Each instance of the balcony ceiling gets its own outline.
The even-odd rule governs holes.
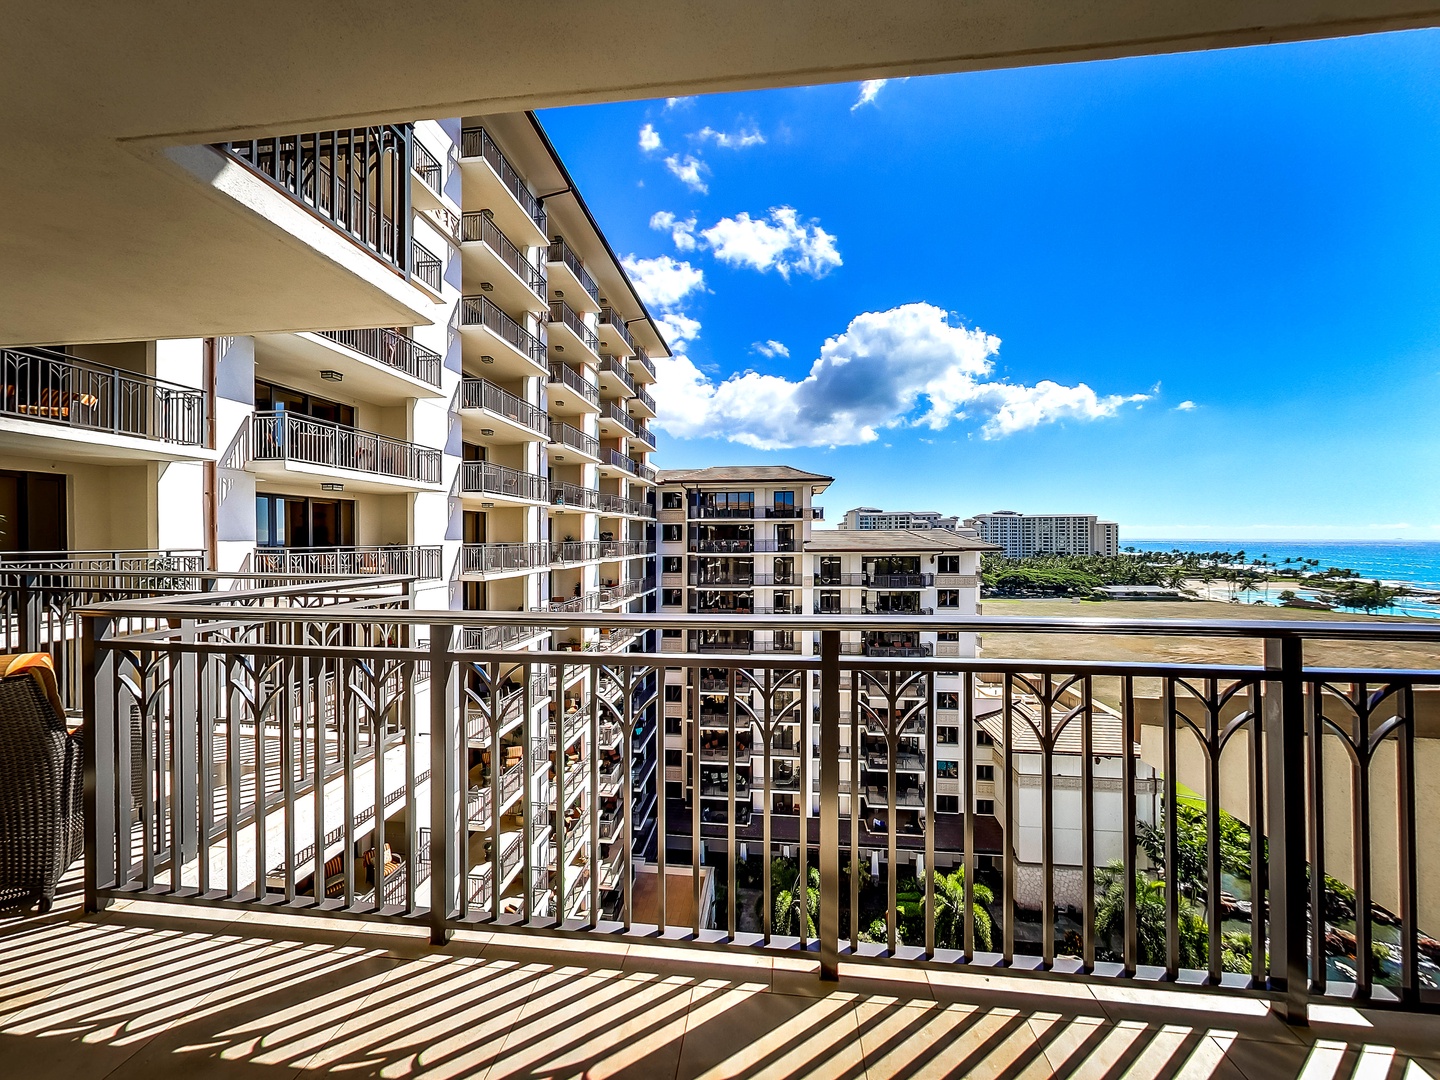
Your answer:
[[[427,5],[260,2],[230,7],[164,0],[142,6],[91,2],[16,7],[0,40],[6,91],[0,98],[0,205],[0,343],[55,343],[424,322],[404,283],[360,275],[267,222],[165,154],[165,147],[243,136],[579,103],[1097,59],[1347,35],[1440,24],[1440,4],[1432,0],[1213,0],[1207,4],[1101,3],[1090,0],[930,0],[880,7],[867,0],[733,0],[729,3],[672,2],[506,5],[437,0]],[[567,33],[569,6],[588,30]],[[632,49],[632,63],[615,63],[615,46]]]

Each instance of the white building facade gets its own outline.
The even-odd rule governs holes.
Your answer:
[[[1113,556],[1119,553],[1119,527],[1117,523],[1099,519],[1094,515],[1068,514],[1031,514],[1003,510],[966,518],[964,524],[982,539],[1000,549],[1000,553],[1009,558],[1027,558],[1044,554]]]
[[[849,510],[837,525],[838,529],[844,531],[937,529],[958,529],[958,519],[955,515],[946,516],[937,511],[887,511],[872,507],[860,507]]]

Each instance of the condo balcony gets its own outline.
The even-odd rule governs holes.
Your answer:
[[[611,356],[625,358],[634,356],[637,347],[621,313],[607,305],[601,305],[598,322],[598,332],[602,352]]]
[[[643,386],[637,386],[635,390],[635,396],[627,400],[627,407],[631,415],[641,419],[654,419],[659,415],[654,398]]]
[[[182,448],[203,449],[208,434],[205,392],[123,369],[97,364],[46,348],[0,348],[0,447],[37,449],[37,438],[47,446],[100,457],[155,456],[194,457]]]
[[[648,447],[652,451],[656,450],[657,442],[656,435],[646,426],[644,420],[635,422],[634,436]]]
[[[548,244],[548,220],[543,206],[530,191],[524,179],[500,149],[488,131],[481,126],[462,130],[460,149],[464,206],[489,210],[504,233],[525,247],[538,247]]]
[[[550,502],[555,506],[575,509],[588,512],[598,511],[600,507],[600,494],[598,490],[568,483],[561,483],[552,485]]]
[[[599,463],[603,460],[601,448],[598,439],[567,423],[552,420],[550,429],[551,461]]]
[[[551,412],[560,415],[574,415],[599,412],[599,388],[574,367],[561,363],[551,363],[548,370],[549,384],[547,390]]]
[[[599,287],[585,267],[581,258],[562,237],[556,237],[547,248],[552,297],[568,301],[568,306],[580,311],[594,313],[600,310]]]
[[[599,496],[598,509],[603,516],[633,517],[652,520],[656,517],[655,507],[651,503],[602,492]]]
[[[423,580],[436,580],[444,576],[442,564],[443,549],[439,546],[397,545],[322,547],[262,547],[257,549],[252,560],[253,569],[258,574],[273,574],[283,576],[302,576],[323,574],[355,577],[365,575],[401,575]]]
[[[463,353],[468,366],[472,360],[476,364],[492,366],[496,374],[511,377],[543,376],[547,372],[546,341],[542,326],[539,334],[531,333],[485,295],[463,297],[460,307],[460,323]]]
[[[611,401],[602,403],[600,415],[600,432],[602,437],[616,439],[635,436],[636,424],[621,405]]]
[[[331,330],[308,333],[255,335],[256,362],[263,362],[267,376],[281,381],[313,378],[316,371],[333,371],[343,378],[347,388],[363,399],[378,404],[402,404],[413,398],[439,397],[442,362],[440,355],[391,328],[369,328],[352,330]]]
[[[479,422],[489,425],[489,431],[481,430],[481,435],[493,441],[533,442],[547,440],[551,434],[551,425],[547,414],[537,406],[531,404],[487,379],[479,378],[464,378],[461,383],[460,404],[462,414],[473,414]]]
[[[866,571],[863,582],[864,586],[871,589],[923,589],[933,587],[935,575],[927,573],[874,573]]]
[[[443,267],[441,259],[417,240],[411,240],[411,276],[419,284],[426,287],[436,300],[442,299],[442,281]]]
[[[444,171],[442,163],[420,140],[414,139],[412,134],[412,148],[413,152],[412,171],[430,193],[438,198],[443,193],[444,179]]]
[[[415,490],[437,486],[441,479],[441,451],[395,438],[288,411],[259,412],[252,418],[250,454],[253,470],[260,476],[273,479],[310,478],[314,483],[340,481],[347,485],[347,490],[383,492],[399,488]]]
[[[618,361],[607,355],[601,362],[598,374],[600,388],[602,395],[608,398],[624,399],[633,396],[636,389],[633,379],[624,366],[623,361]]]
[[[518,246],[508,238],[489,212],[466,212],[461,219],[462,260],[467,288],[477,284],[499,304],[510,310],[542,312],[549,308],[545,266],[532,262]]]
[[[552,562],[552,545],[544,542],[522,543],[468,543],[463,545],[461,551],[461,572],[463,576],[476,577],[502,576],[547,568]]]
[[[631,369],[639,383],[652,383],[657,381],[656,368],[646,349],[637,345],[633,354],[629,359]]]
[[[545,503],[549,500],[550,488],[546,477],[485,461],[466,461],[461,463],[460,478],[460,492],[465,495],[476,495],[508,503]]]
[[[563,357],[571,361],[598,365],[601,361],[596,333],[586,324],[583,316],[564,300],[552,299],[548,310],[549,348],[553,359]]]

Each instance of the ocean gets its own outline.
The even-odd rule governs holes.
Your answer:
[[[1138,551],[1170,551],[1176,549],[1187,552],[1244,551],[1246,562],[1252,562],[1263,555],[1283,567],[1285,558],[1319,560],[1321,569],[1336,567],[1355,570],[1363,579],[1410,584],[1425,589],[1440,590],[1440,541],[1404,541],[1208,540],[1198,541],[1126,540],[1122,537],[1121,548],[1133,547]],[[1389,613],[1440,618],[1440,605],[1427,604],[1411,597],[1400,600]],[[1273,586],[1251,595],[1241,594],[1244,600],[1261,599],[1273,601],[1270,595],[1282,586]]]

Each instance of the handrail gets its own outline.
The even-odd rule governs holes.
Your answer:
[[[411,375],[433,386],[440,386],[442,359],[439,354],[418,344],[414,339],[388,328],[370,328],[351,330],[323,330],[316,333],[373,360]]]
[[[118,368],[98,364],[46,348],[0,348],[0,415],[154,441],[199,447],[205,444],[206,395],[204,391]]]
[[[636,427],[634,419],[622,408],[614,402],[607,402],[602,405],[602,417],[612,420],[620,424],[629,434],[634,435]]]
[[[546,355],[546,343],[543,335],[533,335],[484,295],[464,296],[461,303],[461,326],[483,326],[496,334],[537,365],[544,365]]]
[[[412,255],[411,274],[437,293],[442,290],[442,261],[417,240],[412,240]]]
[[[597,284],[588,272],[579,256],[562,237],[555,237],[548,248],[547,259],[551,262],[562,263],[568,267],[579,281],[582,287],[591,298],[598,303],[599,299],[599,289]]]
[[[461,572],[469,574],[543,568],[550,563],[550,545],[543,542],[522,543],[466,543],[462,547]]]
[[[551,300],[549,307],[549,323],[563,323],[581,341],[582,345],[598,358],[599,352],[598,335],[585,324],[581,316],[563,300]]]
[[[642,402],[653,413],[658,412],[657,406],[653,397],[644,387],[638,386],[635,389],[635,398]]]
[[[545,477],[485,461],[466,461],[461,463],[461,492],[491,494],[544,502],[548,499],[549,485]]]
[[[480,157],[487,161],[500,180],[521,207],[542,231],[547,231],[548,219],[543,205],[529,190],[523,178],[506,157],[483,127],[462,129],[461,150],[462,156],[471,158]]]
[[[562,444],[594,458],[600,458],[600,445],[599,440],[563,421],[552,420],[550,426],[550,440],[552,444]]]
[[[554,505],[571,506],[589,510],[598,510],[600,503],[600,494],[597,490],[566,483],[552,485],[551,494],[551,500]]]
[[[636,385],[631,375],[622,362],[607,356],[602,359],[600,370],[614,375],[633,396],[636,390]]]
[[[643,442],[653,450],[657,447],[657,439],[655,434],[642,424],[637,422],[633,432],[636,438]],[[637,397],[639,397],[641,392],[637,392]]]
[[[494,251],[509,268],[541,299],[547,299],[547,277],[544,265],[532,263],[520,248],[511,241],[494,221],[492,215],[487,211],[464,212],[462,219],[462,242],[480,242]]]
[[[440,482],[441,452],[399,439],[288,411],[264,411],[253,416],[252,458],[258,461],[290,461],[327,466],[432,484]]]
[[[632,350],[636,349],[636,345],[621,313],[609,305],[602,305],[599,315],[599,321],[608,324]]]
[[[647,502],[631,499],[608,493],[600,493],[599,506],[601,512],[621,515],[654,518],[655,514],[653,506]]]
[[[636,345],[634,355],[631,359],[639,364],[653,379],[657,378],[655,365],[645,348]]]
[[[552,362],[549,366],[549,382],[560,383],[570,388],[593,404],[599,405],[599,388],[583,376],[574,368],[566,364]]]
[[[298,547],[256,548],[253,560],[255,573],[306,574],[341,574],[350,576],[365,574],[402,574],[422,580],[434,580],[442,577],[442,547],[413,545],[374,545],[368,546]]]
[[[421,141],[412,137],[412,147],[414,155],[413,169],[427,187],[437,195],[441,193],[443,170],[441,162]]]
[[[547,414],[537,406],[527,402],[487,379],[467,377],[461,383],[461,410],[484,410],[524,427],[546,437],[550,435],[550,424]]]

